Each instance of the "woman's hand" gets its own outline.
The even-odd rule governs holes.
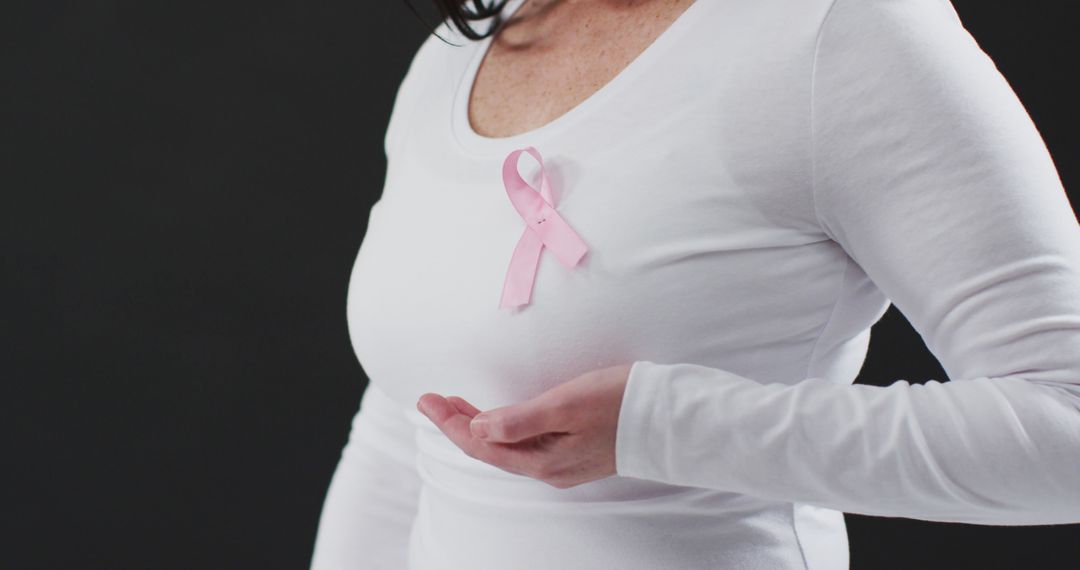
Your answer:
[[[534,478],[561,489],[615,475],[615,440],[618,418],[631,364],[624,364],[588,372],[555,387],[528,401],[482,412],[458,396],[445,397],[427,392],[417,401],[417,407],[455,444],[469,456],[509,472]]]

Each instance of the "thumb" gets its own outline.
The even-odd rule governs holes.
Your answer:
[[[542,395],[531,400],[518,404],[494,409],[475,415],[470,423],[470,431],[476,437],[487,441],[509,443],[516,442],[550,432],[567,431],[567,414],[565,408],[557,399]]]

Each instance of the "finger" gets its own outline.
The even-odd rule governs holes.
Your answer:
[[[519,404],[494,409],[480,414],[473,418],[470,427],[474,435],[486,441],[508,443],[517,442],[551,432],[569,433],[571,417],[563,399],[546,394]]]
[[[445,398],[457,408],[459,412],[463,413],[471,418],[480,413],[480,410],[462,398],[455,396],[450,396]]]
[[[452,415],[458,413],[455,407],[439,394],[429,393],[424,393],[418,400],[416,405],[417,409],[431,420],[434,424],[439,425]]]
[[[467,452],[472,452],[479,442],[473,437],[469,429],[470,416],[464,413],[453,403],[451,398],[445,398],[436,394],[424,394],[418,401],[417,407],[454,443]]]
[[[424,394],[418,403],[418,408],[427,409],[426,414],[448,438],[468,455],[511,473],[529,476],[538,471],[537,466],[544,464],[551,459],[541,456],[548,451],[549,438],[541,437],[517,443],[489,443],[474,437],[469,428],[470,416],[458,409],[455,399],[464,402],[466,408],[472,410],[476,409],[460,398],[452,397],[445,398],[436,394]]]

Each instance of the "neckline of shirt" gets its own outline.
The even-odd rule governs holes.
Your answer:
[[[536,144],[569,128],[583,116],[615,95],[623,85],[645,72],[649,65],[671,48],[677,38],[686,33],[696,16],[696,11],[713,0],[695,0],[648,46],[614,77],[568,111],[539,127],[507,137],[487,137],[474,131],[468,119],[468,102],[479,67],[493,40],[495,33],[474,42],[475,46],[457,83],[452,103],[450,127],[452,137],[461,150],[473,155],[494,155],[505,154],[515,149]],[[526,0],[508,0],[503,12],[503,21],[508,20]]]

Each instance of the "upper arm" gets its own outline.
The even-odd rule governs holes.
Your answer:
[[[1027,112],[999,70],[964,27],[948,0],[836,0],[821,29],[814,67],[811,112],[815,207],[822,230],[839,243],[910,321],[953,379],[1022,374],[1025,379],[1080,386],[1080,234],[1075,216],[1047,148]]]

